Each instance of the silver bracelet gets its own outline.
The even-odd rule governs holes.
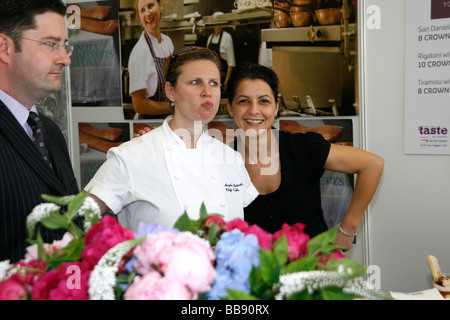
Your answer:
[[[358,233],[350,234],[346,232],[341,228],[340,224],[338,224],[338,229],[339,227],[340,232],[349,237],[355,237],[357,234]]]

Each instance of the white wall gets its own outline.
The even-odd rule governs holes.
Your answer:
[[[404,136],[404,104],[405,4],[407,0],[362,0],[364,13],[369,5],[378,5],[381,10],[381,30],[369,30],[366,26],[361,36],[363,49],[362,62],[363,84],[361,114],[363,142],[368,150],[385,158],[385,168],[379,189],[369,209],[367,218],[368,232],[368,249],[369,263],[381,267],[381,289],[386,292],[392,291],[411,292],[432,288],[432,280],[426,257],[430,253],[436,256],[443,271],[450,272],[450,156],[414,155],[407,155],[403,152]],[[370,16],[366,13],[365,20]]]

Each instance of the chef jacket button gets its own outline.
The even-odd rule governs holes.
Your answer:
[[[179,178],[176,174],[174,177],[175,180],[179,180]]]
[[[220,207],[225,207],[227,205],[224,203],[219,204],[222,206]]]
[[[167,146],[167,150],[170,151],[172,150],[172,147],[171,146]]]
[[[214,174],[211,178],[214,180],[218,179],[217,178]]]

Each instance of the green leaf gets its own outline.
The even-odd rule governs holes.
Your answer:
[[[328,246],[331,246],[337,235],[338,227],[339,226],[335,226],[335,227],[329,230],[318,235],[309,241],[307,245],[308,255],[312,256],[319,252],[321,248],[324,248]],[[339,248],[341,247],[336,247]]]
[[[252,294],[260,298],[263,294],[263,292],[270,288],[263,280],[260,271],[254,266],[253,266],[249,276],[249,280],[251,291]]]
[[[77,216],[79,208],[81,207],[84,201],[88,195],[88,193],[84,191],[83,191],[78,194],[77,194],[73,200],[69,202],[68,206],[68,210],[66,214],[67,218],[71,221]]]
[[[274,247],[274,254],[280,266],[284,266],[288,260],[288,244],[287,239],[285,235],[282,235],[275,244]]]
[[[173,227],[181,231],[194,231],[192,225],[191,221],[188,216],[186,210],[178,219],[175,223]]]
[[[319,294],[323,299],[324,300],[352,300],[357,297],[356,295],[343,292],[343,290],[339,288],[335,287],[329,287],[327,288],[321,289],[319,290]]]
[[[228,295],[227,299],[230,300],[259,300],[257,297],[250,295],[244,292],[228,288],[227,291]]]
[[[351,273],[355,278],[361,276],[365,275],[367,271],[367,266],[363,266],[357,262],[353,260],[347,258],[343,258],[337,260],[331,259],[327,262],[326,267],[327,270],[332,271],[339,271],[340,269],[345,271],[351,269]]]
[[[58,229],[62,228],[67,229],[69,228],[69,224],[67,219],[66,217],[59,214],[56,214],[52,213],[47,217],[41,220],[41,222],[46,228],[51,229]]]
[[[207,236],[211,246],[214,246],[218,240],[217,237],[217,230],[216,223],[212,223],[209,228],[208,230],[208,234]]]
[[[298,259],[288,264],[283,270],[282,274],[286,274],[291,273],[302,271],[311,271],[315,269],[319,260],[317,257],[307,257],[299,259]]]
[[[287,297],[286,296],[286,300],[311,300],[311,298],[307,289],[304,289],[304,290],[292,294]]]
[[[71,261],[75,261],[80,259],[80,256],[84,249],[85,245],[85,244],[84,240],[80,239],[74,239],[70,244],[63,249],[63,252],[67,253],[67,259],[70,259]]]
[[[81,239],[73,239],[67,246],[61,249],[61,253],[53,256],[47,259],[47,269],[55,269],[61,264],[65,262],[76,261],[80,260],[80,256],[84,248],[84,241]]]
[[[272,251],[266,250],[260,250],[260,266],[261,276],[265,283],[269,286],[278,281],[280,273],[280,267]]]
[[[200,212],[200,221],[203,221],[208,215],[205,204],[204,205],[204,201],[201,205]]]
[[[41,235],[40,230],[38,229],[36,238],[37,242],[38,252],[38,259],[46,260],[46,256],[44,248],[44,242]]]
[[[60,206],[64,206],[66,205],[76,197],[74,196],[68,196],[64,197],[54,196],[42,194],[41,196],[45,201],[50,202],[56,204]]]

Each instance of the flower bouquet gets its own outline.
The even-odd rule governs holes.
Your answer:
[[[338,229],[332,229],[312,239],[303,232],[305,226],[299,223],[292,226],[285,224],[281,230],[273,234],[239,219],[227,222],[218,215],[209,214],[203,205],[198,220],[191,220],[186,213],[180,216],[173,228],[140,224],[136,234],[119,224],[116,218],[107,215],[102,218],[97,204],[84,192],[75,196],[59,198],[43,196],[47,202],[36,207],[28,217],[28,228],[30,245],[23,260],[12,264],[8,261],[0,262],[0,299],[65,300],[172,300],[202,299],[217,300],[330,299],[390,299],[381,292],[369,286],[363,278],[366,268],[342,255],[340,248],[332,244]],[[68,231],[62,240],[49,244],[44,244],[37,227],[38,222],[51,229],[64,228]],[[83,229],[76,225],[73,221],[77,214],[84,218]],[[35,235],[36,240],[30,240]]]

